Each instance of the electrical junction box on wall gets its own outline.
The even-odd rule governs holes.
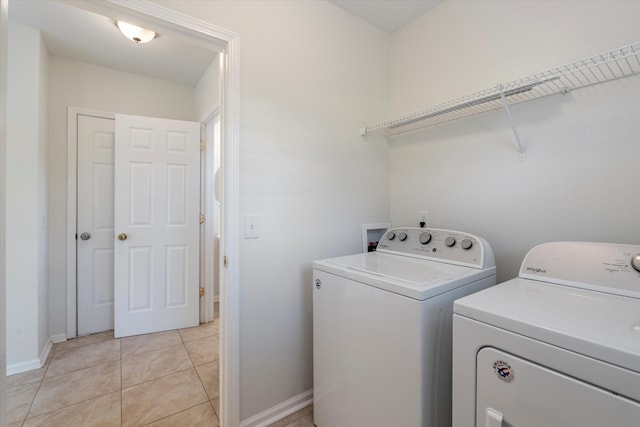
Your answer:
[[[387,229],[391,228],[391,223],[375,223],[371,224],[362,224],[362,252],[365,253],[371,251],[370,248],[374,251],[378,242]]]

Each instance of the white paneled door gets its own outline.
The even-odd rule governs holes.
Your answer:
[[[114,282],[113,278],[114,248],[113,236],[114,226],[113,204],[114,196],[113,180],[114,168],[114,143],[115,127],[113,119],[78,115],[77,122],[78,165],[77,176],[77,300],[78,336],[113,329],[114,319]]]
[[[200,151],[198,123],[116,114],[115,148],[114,229],[115,336],[120,337],[199,325],[199,241]]]

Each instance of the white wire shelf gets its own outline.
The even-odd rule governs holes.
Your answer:
[[[508,106],[554,94],[563,93],[573,90],[640,73],[640,42],[583,59],[523,78],[444,103],[363,127],[360,135],[375,133],[393,136],[423,128],[437,125],[505,107],[511,121]],[[524,152],[514,127],[520,152]]]

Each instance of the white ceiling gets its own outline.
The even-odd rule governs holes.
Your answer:
[[[423,14],[443,1],[444,0],[328,0],[332,3],[339,7],[368,22],[390,34]]]
[[[213,51],[163,35],[148,44],[138,45],[126,39],[119,32],[112,19],[65,4],[55,0],[9,0],[9,21],[15,23],[40,29],[45,43],[51,55],[58,56],[147,76],[194,87],[217,53]],[[390,33],[406,24],[441,2],[441,0],[328,0],[333,4]]]
[[[15,23],[40,29],[45,44],[51,55],[58,56],[147,76],[194,87],[217,53],[213,51],[163,35],[147,44],[136,44],[128,40],[119,32],[112,19],[52,0],[9,0],[9,21]]]

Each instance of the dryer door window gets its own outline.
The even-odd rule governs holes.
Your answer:
[[[580,381],[573,378],[496,349],[488,347],[479,351],[477,357],[477,386],[476,427],[575,427],[630,426],[639,425],[640,415],[640,403]]]

